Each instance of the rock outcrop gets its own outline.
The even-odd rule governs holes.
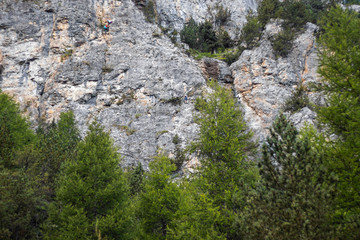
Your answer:
[[[156,26],[146,22],[142,13],[135,6],[131,0],[115,1],[106,0],[92,1],[88,0],[76,1],[38,1],[39,4],[27,1],[14,2],[7,0],[0,3],[1,12],[0,23],[0,44],[2,51],[4,69],[0,86],[4,91],[13,95],[34,121],[43,118],[49,121],[59,116],[60,112],[72,109],[74,111],[82,133],[86,133],[87,125],[95,118],[109,130],[124,157],[126,165],[143,162],[145,166],[158,149],[173,150],[172,138],[177,134],[185,142],[195,137],[196,127],[192,119],[193,104],[184,104],[183,98],[186,94],[192,98],[201,92],[205,81],[195,62],[177,49],[167,37],[162,36],[160,29]],[[103,32],[100,21],[113,20],[108,33]]]
[[[308,23],[306,26],[306,31],[298,36],[294,41],[293,48],[287,58],[276,58],[272,48],[270,39],[281,30],[279,22],[273,22],[267,25],[259,46],[251,50],[245,50],[240,57],[238,61],[231,65],[231,69],[234,77],[234,86],[237,96],[244,107],[245,115],[257,138],[262,142],[267,134],[267,129],[272,123],[274,119],[285,103],[292,95],[293,91],[302,83],[305,87],[311,82],[318,81],[317,70],[318,65],[314,33],[318,29],[315,25]],[[302,126],[305,121],[312,123],[316,115],[308,107],[296,113],[296,117],[291,117],[298,126]],[[318,102],[318,95],[307,92],[311,101]],[[297,120],[302,118],[302,122]]]
[[[35,1],[19,0],[1,0],[0,6],[0,88],[5,92],[13,95],[34,124],[40,119],[51,121],[58,118],[62,111],[73,110],[82,134],[85,135],[89,123],[96,119],[110,132],[124,159],[123,165],[134,165],[141,161],[145,167],[160,148],[170,152],[174,150],[173,137],[178,134],[184,146],[196,137],[198,127],[193,121],[194,106],[192,100],[201,94],[206,88],[206,78],[216,79],[234,88],[235,93],[244,107],[245,115],[257,138],[263,140],[272,121],[287,98],[291,97],[293,89],[301,82],[306,86],[307,82],[317,81],[316,70],[317,64],[313,33],[317,27],[308,23],[306,31],[295,40],[294,48],[288,57],[276,59],[269,40],[280,28],[278,24],[274,23],[267,25],[265,34],[257,48],[243,52],[238,61],[229,67],[222,61],[206,58],[198,62],[194,60],[173,44],[157,25],[147,22],[143,13],[138,7],[147,1],[117,0],[39,0]],[[156,4],[159,20],[161,25],[179,30],[191,16],[199,22],[216,15],[216,5],[230,10],[232,16],[225,24],[233,35],[243,25],[247,9],[256,9],[256,1],[214,1],[202,0],[180,1],[167,1],[157,0]],[[305,121],[313,121],[315,114],[308,108],[304,108],[291,116],[292,120],[300,126]],[[108,32],[104,32],[103,25],[109,18],[113,21]],[[183,102],[185,94],[191,100],[187,103]],[[314,94],[308,93],[311,99],[315,101]]]
[[[256,13],[258,2],[254,0],[177,0],[156,0],[157,12],[159,16],[159,24],[165,28],[174,29],[179,33],[183,28],[185,23],[187,23],[192,17],[197,23],[201,23],[206,20],[211,21],[217,27],[221,25],[229,32],[230,36],[234,38],[238,36],[242,27],[246,22],[246,15],[250,10]]]

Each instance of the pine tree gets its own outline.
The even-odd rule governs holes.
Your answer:
[[[181,41],[189,45],[190,48],[197,49],[199,50],[200,48],[198,39],[199,37],[199,27],[197,23],[195,22],[193,18],[191,18],[188,23],[184,26],[183,30],[180,33]]]
[[[262,32],[263,25],[262,27],[260,20],[259,22],[259,17],[257,17],[251,12],[246,16],[247,22],[244,26],[241,31],[241,41],[246,44],[246,48],[250,49],[256,46],[256,44],[259,42]]]
[[[331,194],[332,189],[328,181],[327,171],[322,162],[322,157],[311,146],[310,140],[306,135],[301,136],[293,125],[288,121],[284,115],[281,114],[274,122],[270,131],[270,135],[263,146],[263,156],[259,164],[262,180],[262,184],[258,186],[257,191],[251,202],[250,219],[249,229],[251,229],[248,235],[249,239],[328,239],[332,236],[331,225],[329,225],[328,216],[331,210]]]
[[[350,239],[358,239],[360,231],[360,163],[359,159],[360,153],[360,73],[360,20],[357,13],[337,7],[330,10],[328,14],[320,21],[323,31],[318,41],[320,47],[319,53],[320,63],[319,72],[323,78],[323,83],[319,90],[326,94],[327,106],[320,108],[318,112],[320,122],[324,125],[327,130],[328,142],[327,146],[328,152],[328,161],[331,166],[332,171],[336,173],[338,178],[337,187],[337,203],[334,210],[334,221],[339,223],[345,238]],[[335,139],[333,133],[337,136]]]
[[[27,173],[37,179],[38,183],[43,190],[47,201],[54,197],[55,185],[55,181],[58,176],[62,164],[67,160],[72,160],[76,158],[76,153],[77,145],[80,140],[80,134],[75,122],[75,117],[72,111],[67,112],[60,113],[60,118],[58,122],[49,124],[42,123],[40,127],[37,129],[36,140],[32,150],[22,153],[19,157],[23,163],[28,162],[28,166]],[[25,158],[34,158],[32,161]]]
[[[280,2],[277,0],[263,0],[259,5],[258,10],[257,8],[258,16],[258,20],[263,28],[269,21],[272,18],[277,18],[276,13],[278,10],[280,6]]]
[[[254,167],[254,162],[247,159],[247,154],[254,145],[250,140],[252,135],[247,128],[241,111],[235,103],[231,91],[221,87],[215,82],[210,82],[213,92],[203,99],[197,99],[196,106],[199,111],[199,116],[196,117],[196,121],[200,126],[199,140],[195,143],[194,148],[199,155],[201,166],[198,171],[197,182],[200,191],[207,194],[210,199],[212,199],[215,207],[219,207],[223,221],[218,227],[221,233],[225,233],[228,239],[238,239],[240,234],[239,229],[232,227],[237,216],[242,211],[245,206],[245,201],[247,192],[255,182],[256,178],[256,171]]]
[[[144,174],[144,170],[141,163],[139,163],[137,167],[133,169],[130,169],[127,175],[130,189],[130,195],[132,196],[136,196],[136,195],[141,193],[143,189]]]
[[[204,23],[200,24],[199,29],[199,44],[201,44],[201,50],[204,52],[213,52],[216,50],[218,41],[216,34],[216,32],[214,31],[212,23],[209,21],[205,21]]]
[[[21,116],[19,107],[14,100],[12,100],[10,96],[1,92],[0,89],[0,167],[10,168],[14,167],[18,167],[17,163],[12,160],[14,160],[14,156],[17,151],[21,150],[27,145],[34,139],[34,134],[30,129],[30,125],[28,121],[22,116]]]
[[[144,188],[139,197],[139,204],[138,213],[141,223],[142,231],[143,231],[141,239],[165,239],[167,235],[169,225],[174,218],[175,214],[179,208],[180,197],[180,190],[176,183],[171,179],[171,174],[176,168],[169,158],[163,155],[159,155],[149,164],[150,170],[144,182]]]
[[[39,198],[33,179],[28,177],[22,164],[18,159],[19,152],[25,151],[34,141],[34,134],[30,128],[29,122],[20,113],[19,105],[9,96],[0,91],[0,187],[0,235],[2,239],[28,239],[35,238],[38,233],[38,230],[36,221],[37,205]]]
[[[56,197],[54,202],[49,206],[49,217],[48,222],[45,228],[45,239],[95,239],[95,225],[103,237],[109,239],[124,239],[127,237],[126,232],[129,222],[129,216],[126,211],[128,195],[128,190],[125,177],[119,165],[120,157],[110,137],[98,123],[94,122],[89,127],[89,131],[84,140],[78,144],[77,155],[76,160],[70,160],[65,163],[56,191]]]
[[[221,233],[218,226],[223,223],[223,218],[219,206],[214,205],[214,200],[206,193],[199,191],[198,181],[202,181],[199,179],[190,179],[188,182],[186,179],[182,179],[180,186],[181,202],[180,200],[179,208],[170,224],[167,239],[182,240],[192,239],[200,240],[205,239],[218,240],[222,240],[226,239],[226,233]]]

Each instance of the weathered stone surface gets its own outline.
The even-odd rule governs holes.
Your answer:
[[[281,30],[279,23],[275,22],[267,25],[259,47],[249,51],[244,51],[239,60],[229,67],[222,61],[206,58],[198,62],[189,57],[180,50],[164,35],[159,27],[145,21],[145,17],[132,0],[41,0],[35,1],[17,0],[1,0],[0,6],[0,87],[3,91],[12,94],[34,123],[40,118],[50,121],[57,119],[62,111],[74,110],[80,131],[85,135],[88,124],[96,118],[110,132],[124,158],[124,165],[133,165],[141,161],[145,166],[160,149],[170,152],[174,150],[173,137],[177,134],[182,141],[183,146],[196,138],[198,127],[193,121],[194,104],[192,100],[206,89],[205,79],[212,78],[233,86],[236,94],[243,106],[248,123],[255,133],[256,138],[263,140],[269,127],[282,105],[292,94],[293,90],[301,81],[306,88],[308,83],[318,81],[316,50],[312,33],[317,29],[314,25],[308,24],[305,32],[297,37],[292,51],[288,57],[275,59],[269,38]],[[191,17],[200,22],[206,19],[215,20],[217,4],[229,9],[232,17],[225,25],[233,35],[242,27],[247,9],[256,9],[256,2],[247,0],[237,1],[211,0],[169,1],[157,0],[156,4],[160,22],[164,26],[180,30],[185,22]],[[315,115],[310,109],[304,108],[289,117],[299,126],[314,121]],[[108,33],[104,32],[102,24],[110,18],[113,22]],[[321,101],[321,96],[308,92],[311,101]],[[190,98],[189,104],[183,101],[185,94]],[[144,0],[136,4],[145,5]],[[197,163],[196,158],[189,166]]]
[[[238,61],[231,65],[231,69],[234,77],[234,86],[237,96],[244,107],[245,116],[248,120],[250,126],[255,133],[255,137],[263,141],[272,122],[287,99],[291,97],[294,89],[301,83],[306,87],[311,82],[318,81],[317,70],[318,63],[317,59],[314,32],[318,28],[312,24],[307,24],[305,32],[301,34],[295,39],[293,48],[288,57],[276,59],[271,46],[270,38],[281,30],[280,22],[272,22],[266,26],[264,34],[259,46],[252,50],[247,50],[243,52]],[[304,123],[299,119],[306,119],[310,122],[315,119],[315,114],[311,113],[307,110],[301,110],[291,117],[299,126]],[[311,100],[315,101],[320,96],[315,96],[310,92],[308,92]]]
[[[60,112],[72,109],[75,113],[81,132],[85,134],[88,124],[96,119],[109,130],[124,157],[125,166],[141,162],[145,165],[160,148],[170,151],[174,148],[172,140],[176,133],[185,142],[195,137],[197,127],[192,119],[193,103],[183,103],[183,97],[187,95],[193,97],[201,92],[205,81],[195,61],[189,58],[175,47],[167,37],[156,35],[160,30],[157,26],[146,22],[142,13],[135,6],[131,0],[118,1],[104,0],[94,1],[90,0],[74,1],[41,1],[37,4],[27,1],[14,3],[7,0],[0,4],[1,11],[0,28],[0,44],[2,51],[4,69],[0,86],[5,92],[13,94],[34,121],[41,117],[49,121],[59,116]],[[100,21],[113,20],[109,33],[104,33]]]
[[[229,33],[232,38],[237,37],[244,23],[245,25],[247,12],[251,10],[256,12],[258,2],[253,0],[230,0],[232,1],[224,0],[156,0],[157,11],[159,16],[159,24],[163,27],[177,30],[179,33],[183,28],[184,24],[192,18],[200,24],[206,20],[213,22],[215,26],[219,26],[220,24],[217,17],[220,8],[222,8],[229,11],[230,15],[227,21],[221,24]]]

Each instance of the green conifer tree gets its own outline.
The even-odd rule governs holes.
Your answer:
[[[0,91],[0,167],[10,168],[13,167],[18,167],[17,163],[12,160],[14,160],[14,156],[17,151],[21,150],[27,145],[34,139],[34,134],[30,129],[30,125],[28,121],[22,116],[21,116],[19,107],[17,103],[10,98],[12,97]]]
[[[36,193],[37,190],[33,180],[28,177],[21,163],[17,158],[20,152],[28,148],[34,140],[34,134],[30,128],[29,122],[20,114],[20,110],[18,105],[10,96],[0,91],[0,233],[1,239],[31,239],[36,237],[38,233],[36,213],[37,203],[40,197]]]
[[[334,211],[334,222],[340,223],[339,227],[346,239],[360,239],[360,163],[359,159],[360,153],[360,59],[360,19],[357,13],[337,7],[330,10],[328,14],[320,21],[323,31],[318,41],[320,46],[319,49],[320,66],[319,71],[324,82],[319,90],[325,92],[326,96],[327,106],[320,108],[318,112],[319,119],[325,126],[327,130],[328,142],[327,146],[328,152],[328,160],[333,172],[337,174],[338,179],[337,186],[337,199]],[[333,133],[338,137],[334,138]]]
[[[301,137],[293,124],[288,121],[284,115],[280,114],[270,130],[270,135],[263,146],[263,157],[260,162],[260,172],[262,179],[262,184],[258,186],[257,192],[251,202],[250,221],[248,219],[250,232],[246,235],[251,239],[330,239],[333,233],[328,221],[328,217],[331,210],[331,193],[332,189],[328,184],[328,178],[327,171],[322,162],[322,157],[311,146],[309,138],[305,135]]]
[[[140,194],[139,199],[138,215],[141,222],[142,234],[141,239],[166,239],[168,231],[169,225],[174,218],[175,214],[179,208],[180,198],[181,198],[179,186],[171,179],[171,174],[176,168],[169,158],[163,155],[159,155],[149,164],[150,170],[144,182],[143,192]]]
[[[94,122],[89,127],[89,131],[84,140],[78,144],[77,155],[76,160],[70,160],[65,163],[56,191],[56,197],[54,202],[49,206],[49,218],[45,228],[45,239],[95,239],[95,225],[100,232],[103,238],[112,239],[126,239],[129,225],[129,215],[126,211],[128,195],[128,189],[125,177],[119,164],[120,157],[110,137],[98,123]]]
[[[27,173],[35,178],[45,194],[46,200],[50,201],[54,197],[55,191],[55,181],[58,176],[62,164],[67,160],[72,160],[76,158],[76,153],[77,145],[80,140],[80,134],[78,129],[76,126],[75,117],[72,111],[60,113],[60,120],[56,123],[48,124],[42,123],[40,127],[37,129],[36,140],[31,150],[23,152],[19,157],[24,166],[27,162],[28,166]],[[29,160],[28,158],[33,158],[33,160]]]
[[[197,49],[199,50],[200,49],[199,42],[198,37],[199,39],[199,27],[197,23],[195,22],[193,18],[192,17],[186,25],[185,25],[183,29],[180,33],[181,41],[189,45],[190,48]]]
[[[138,166],[132,169],[131,168],[127,174],[130,190],[130,194],[131,196],[135,196],[140,193],[141,193],[143,189],[144,171],[144,170],[141,163],[139,163]]]
[[[226,234],[228,239],[239,239],[241,233],[237,227],[234,227],[235,220],[245,206],[245,202],[247,192],[255,182],[256,178],[256,171],[254,166],[254,162],[248,159],[247,155],[254,146],[250,139],[252,135],[248,130],[244,120],[242,112],[236,104],[231,91],[221,87],[215,82],[210,82],[213,92],[203,99],[197,99],[196,106],[200,114],[196,117],[196,121],[200,126],[199,140],[195,143],[194,148],[199,155],[201,166],[198,171],[197,184],[200,191],[207,194],[209,198],[213,201],[214,207],[219,207],[222,219],[222,223],[218,225],[218,229],[221,233]]]
[[[204,23],[200,24],[199,29],[199,43],[201,46],[201,50],[204,52],[214,52],[218,46],[217,47],[218,40],[216,34],[216,32],[214,31],[212,23],[209,21],[205,21]]]

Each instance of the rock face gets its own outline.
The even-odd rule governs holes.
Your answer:
[[[234,88],[236,95],[244,106],[245,115],[257,138],[264,139],[266,131],[282,105],[300,82],[306,83],[317,80],[316,71],[317,64],[313,33],[317,27],[311,24],[307,24],[307,30],[295,40],[294,48],[288,58],[275,59],[269,38],[281,28],[275,23],[269,24],[259,47],[249,51],[244,51],[239,60],[229,67],[222,61],[206,58],[198,62],[187,56],[166,37],[158,26],[147,22],[138,5],[145,5],[147,1],[117,0],[41,0],[36,1],[20,0],[1,0],[0,5],[0,88],[5,92],[13,95],[23,109],[34,123],[41,118],[50,121],[57,119],[62,111],[73,110],[82,134],[85,135],[89,123],[96,119],[110,132],[124,159],[124,165],[134,165],[141,161],[145,167],[160,148],[171,153],[174,149],[173,138],[177,134],[184,145],[195,139],[198,127],[193,121],[194,106],[191,100],[201,95],[206,87],[206,78],[214,78]],[[164,26],[180,29],[189,17],[202,21],[217,14],[215,5],[230,9],[231,19],[226,24],[233,34],[243,25],[246,10],[256,8],[256,1],[215,1],[201,0],[172,1],[156,0],[160,23]],[[300,125],[305,121],[313,121],[314,115],[310,109],[305,108],[290,117]],[[103,23],[109,19],[113,21],[108,32],[104,32]],[[188,103],[183,102],[185,94],[191,99]],[[311,99],[315,99],[310,92]]]
[[[0,3],[1,14],[0,21],[0,44],[2,51],[4,69],[0,86],[3,91],[14,95],[33,120],[43,118],[49,121],[59,116],[60,112],[73,109],[83,135],[89,123],[96,119],[110,131],[124,158],[125,165],[141,162],[146,166],[148,161],[156,154],[156,150],[162,148],[168,150],[173,149],[172,139],[177,133],[184,142],[194,138],[197,129],[192,120],[193,104],[184,104],[183,98],[186,94],[192,98],[201,92],[205,81],[195,62],[175,48],[169,39],[161,35],[158,27],[146,22],[143,15],[135,6],[131,0],[116,1],[104,0],[95,1],[89,0],[75,1],[41,1],[37,4],[30,1],[19,1],[5,0]],[[103,32],[100,21],[113,20],[108,33]]]
[[[258,2],[254,0],[184,0],[156,0],[157,12],[159,16],[159,22],[162,27],[167,28],[174,29],[180,32],[183,28],[185,23],[187,23],[192,17],[197,23],[201,23],[207,20],[213,22],[216,26],[223,25],[224,29],[228,31],[231,37],[238,36],[243,25],[245,24],[248,11],[256,12]],[[228,17],[224,21],[224,13],[228,11]]]
[[[300,83],[306,87],[311,82],[318,81],[317,70],[318,63],[317,58],[314,33],[317,29],[315,25],[308,23],[306,27],[306,31],[300,35],[295,39],[293,48],[288,57],[276,59],[271,46],[270,38],[281,30],[280,23],[274,22],[267,25],[262,39],[259,46],[252,50],[247,50],[243,52],[238,61],[231,65],[231,69],[234,79],[234,86],[237,96],[244,107],[245,115],[251,127],[261,142],[267,134],[267,129],[272,123],[281,108],[292,95],[292,92],[298,87]],[[307,106],[306,109],[300,110],[291,118],[298,126],[302,126],[305,120],[310,123],[315,119],[315,115]],[[319,97],[312,93],[308,92],[309,97],[313,102],[317,102]]]

